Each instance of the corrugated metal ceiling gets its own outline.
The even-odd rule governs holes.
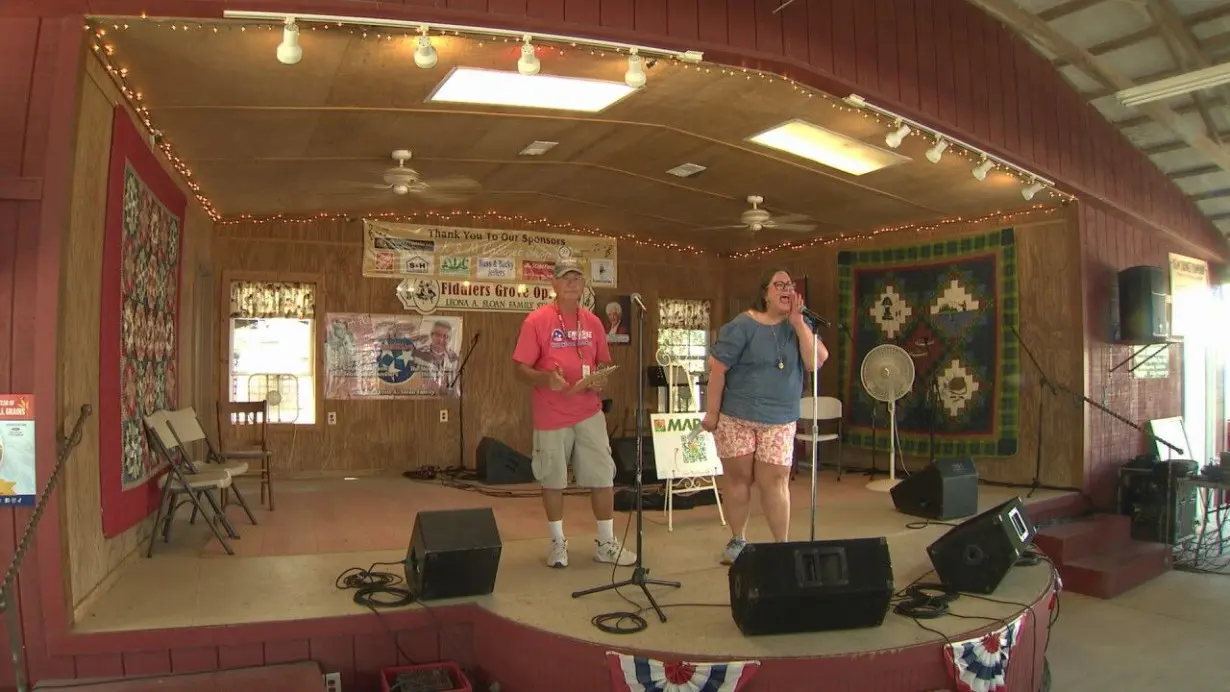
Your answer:
[[[1176,123],[1165,125],[1139,109],[1122,106],[1114,96],[1123,77],[1137,86],[1230,60],[1230,0],[972,0],[1028,39],[1111,122],[1115,125],[1189,196],[1221,231],[1230,235],[1230,171],[1205,150],[1190,144],[1180,133],[1187,128],[1208,137],[1218,147],[1230,141],[1230,85],[1167,99],[1158,103],[1178,116]]]

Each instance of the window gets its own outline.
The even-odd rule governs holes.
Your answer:
[[[711,309],[709,301],[687,300],[661,300],[660,307],[657,353],[659,362],[669,362],[684,368],[690,374],[689,385],[694,385],[701,374],[705,372],[709,350],[710,317]],[[698,403],[693,398],[694,388],[674,387],[670,404],[671,411],[698,411]]]
[[[312,425],[316,422],[315,366],[316,362],[315,314],[315,285],[306,283],[236,281],[231,283],[231,305],[229,330],[230,356],[228,367],[229,400],[233,402],[269,401],[269,423]]]

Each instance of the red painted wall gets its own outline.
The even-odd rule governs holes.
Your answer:
[[[12,177],[41,178],[40,198],[0,202],[0,389],[31,391],[39,397],[39,479],[44,482],[54,466],[55,429],[77,404],[57,400],[55,353],[61,230],[65,216],[82,19],[85,13],[131,15],[154,10],[167,16],[218,17],[223,8],[369,15],[541,31],[704,51],[708,60],[772,70],[838,95],[853,92],[1061,182],[1061,187],[1099,204],[1086,206],[1083,234],[1090,266],[1125,266],[1173,250],[1218,261],[1225,260],[1225,241],[1193,205],[1024,42],[965,0],[833,0],[796,2],[774,16],[779,0],[419,0],[372,2],[327,0],[8,0],[0,3],[0,171],[0,190],[16,190]],[[70,645],[63,596],[58,511],[49,511],[23,576],[22,613],[30,663],[41,676],[72,675],[91,668],[88,656],[76,661],[46,655]],[[1105,421],[1090,417],[1089,470],[1095,487],[1106,488],[1105,471],[1129,449]],[[1108,392],[1106,404],[1118,410],[1139,400],[1141,409],[1125,413],[1134,420],[1150,416],[1170,398],[1134,389]],[[0,560],[12,550],[28,511],[0,515]],[[1090,393],[1099,397],[1106,349],[1090,338]],[[1095,285],[1086,297],[1087,316],[1104,309]],[[11,18],[22,17],[67,17],[62,21]]]

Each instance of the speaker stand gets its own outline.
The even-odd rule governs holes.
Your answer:
[[[457,389],[462,380],[465,368],[477,345],[481,332],[477,330],[472,337],[465,353],[462,358],[457,371],[453,379],[449,384],[449,391],[458,390],[458,412],[459,454],[457,467],[461,470],[465,468],[464,458],[465,454],[464,419],[464,411],[465,393],[464,389]]]
[[[643,366],[645,324],[645,310],[638,300],[633,302],[640,307],[638,317],[636,366],[637,380],[637,443],[634,490],[635,494],[636,530],[636,558],[631,577],[625,580],[571,593],[573,599],[630,586],[639,587],[662,623],[668,622],[665,613],[654,598],[648,587],[652,585],[673,588],[681,588],[681,582],[650,579],[648,569],[644,567],[643,494],[645,402],[644,389],[646,376]]]

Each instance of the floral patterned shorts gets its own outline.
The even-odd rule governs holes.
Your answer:
[[[725,459],[753,455],[756,462],[781,466],[792,466],[797,422],[782,424],[768,424],[751,422],[721,414],[714,435],[719,458]]]

